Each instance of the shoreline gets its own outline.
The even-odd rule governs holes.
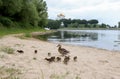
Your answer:
[[[64,57],[61,57],[60,53],[58,51],[57,44],[55,43],[48,42],[39,40],[34,38],[25,39],[21,39],[17,37],[11,36],[6,36],[0,39],[0,47],[4,46],[8,46],[14,49],[14,54],[7,54],[3,51],[0,51],[0,69],[3,65],[4,67],[15,68],[21,70],[21,74],[17,74],[20,79],[55,79],[60,78],[67,79],[77,79],[75,78],[82,79],[119,79],[120,77],[120,52],[105,50],[100,49],[91,47],[81,46],[77,46],[62,44],[62,47],[70,51],[69,57],[70,55],[70,60],[66,66],[63,62]],[[58,56],[62,58],[62,60],[61,62],[57,62],[49,63],[43,59],[45,58],[49,58],[48,53],[51,53],[51,55],[56,57]],[[74,62],[73,59],[74,55],[78,57],[77,62]],[[22,50],[25,52],[22,54],[18,53],[16,50]],[[36,55],[33,50],[37,50],[38,52]],[[0,78],[4,78],[4,75],[0,75]],[[64,75],[64,78],[63,77]]]
[[[107,51],[112,52],[119,52],[120,54],[120,50],[110,50],[102,48],[100,48],[89,46],[77,45],[67,44],[61,43],[57,43],[46,41],[43,42],[47,42],[55,44],[60,44],[68,46],[79,47],[90,48],[94,49]],[[37,39],[38,41],[40,40],[38,39]],[[42,41],[41,39],[40,41]],[[35,39],[36,39],[36,38],[35,37]]]
[[[114,52],[120,52],[120,50],[113,50],[115,49],[111,50],[103,48],[99,48],[90,46],[79,45],[75,45],[69,44],[68,45],[76,46],[85,47],[96,49],[100,50],[104,50]],[[67,45],[67,44],[66,44],[66,45]]]

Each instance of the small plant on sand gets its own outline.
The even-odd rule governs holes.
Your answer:
[[[55,74],[51,74],[50,79],[64,79],[68,76],[69,72],[65,72],[67,73],[61,75]]]
[[[34,57],[33,60],[34,60],[38,59]]]
[[[0,58],[4,58],[5,56],[6,55],[1,55],[0,53]]]
[[[30,38],[33,36],[29,33],[24,33],[24,35],[20,36],[16,36],[19,37],[21,39],[25,39]]]
[[[22,45],[20,44],[16,44],[14,45],[20,47]]]
[[[82,79],[78,76],[77,75],[75,79]]]
[[[4,47],[0,47],[0,51],[4,52],[8,54],[13,54],[15,50],[12,48],[8,46],[2,46]]]
[[[18,77],[21,73],[19,69],[9,68],[3,66],[1,67],[0,68],[0,79],[21,79]]]
[[[33,36],[29,33],[25,33],[24,36],[27,37],[31,37]]]

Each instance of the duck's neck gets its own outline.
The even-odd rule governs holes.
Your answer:
[[[61,47],[60,45],[58,49],[61,49]]]

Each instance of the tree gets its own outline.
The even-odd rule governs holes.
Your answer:
[[[94,19],[90,20],[87,22],[90,24],[98,24],[99,23],[98,20]]]
[[[22,8],[22,3],[23,3],[23,0],[0,0],[0,3],[2,3],[2,6],[0,8],[1,15],[3,15],[3,16],[11,16],[14,15],[16,13],[20,12]],[[2,1],[2,2],[1,1]]]
[[[19,14],[20,15],[19,18],[21,18],[21,21],[32,25],[35,26],[39,25],[38,24],[39,18],[37,10],[34,4],[33,3],[28,1],[29,0],[24,0],[24,4],[23,5],[24,9],[23,7],[21,11]]]
[[[39,25],[42,26],[40,25],[44,26],[47,25],[48,14],[47,11],[47,5],[45,1],[41,0],[35,0],[36,9],[37,9],[39,17],[40,17],[39,20]]]
[[[0,0],[0,6],[2,6],[2,0]]]
[[[47,12],[47,6],[45,1],[41,0],[0,0],[0,17],[3,17],[1,18],[0,19],[0,21],[5,24],[5,22],[3,22],[8,20],[9,22],[12,21],[16,23],[16,22],[23,25],[20,26],[29,26],[31,25],[35,27],[36,26],[41,26],[39,27],[44,26],[47,24],[47,17],[48,19]]]
[[[79,25],[76,21],[76,23],[72,23],[68,25],[68,27],[77,28],[79,27]]]
[[[102,23],[100,27],[101,28],[106,28],[107,25],[103,23]]]
[[[52,29],[56,29],[60,28],[60,26],[61,22],[57,20],[53,20],[49,19],[48,22],[47,27]]]
[[[120,28],[120,22],[118,22],[118,28]]]

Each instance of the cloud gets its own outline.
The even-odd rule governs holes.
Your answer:
[[[46,1],[48,6],[48,10],[49,18],[56,19],[57,15],[57,14],[62,13],[64,13],[66,17],[67,18],[71,18],[76,19],[74,18],[81,19],[88,19],[86,20],[93,19],[98,19],[100,23],[104,23],[112,25],[117,25],[118,21],[120,21],[120,16],[119,18],[120,14],[119,15],[120,11],[120,1],[118,0],[59,0],[61,1],[57,0],[44,0]]]

